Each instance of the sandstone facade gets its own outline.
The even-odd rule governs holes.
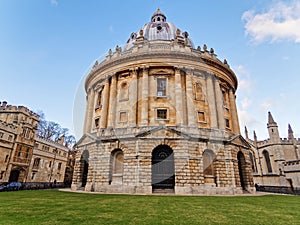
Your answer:
[[[54,183],[57,184],[63,184],[67,162],[69,155],[69,149],[63,144],[64,140],[62,139],[57,142],[55,142],[36,136],[37,125],[39,120],[39,116],[23,106],[13,106],[9,105],[5,102],[0,103],[0,183],[12,182],[14,181],[23,183],[24,186],[35,187],[43,187],[46,185]]]
[[[259,190],[265,191],[285,193],[300,194],[300,140],[295,138],[291,126],[288,126],[288,138],[280,138],[278,127],[270,112],[269,111],[268,118],[268,125],[267,125],[269,136],[268,140],[259,141],[254,131],[254,139],[249,139],[247,128],[245,130],[246,139],[251,146],[251,152],[250,159],[254,180]]]
[[[114,52],[110,50],[105,60],[101,62],[96,62],[86,79],[85,86],[87,94],[86,116],[84,126],[84,135],[78,142],[75,168],[72,186],[73,190],[83,189],[87,191],[94,191],[108,193],[140,193],[171,192],[177,194],[231,194],[240,193],[244,190],[253,192],[253,183],[249,155],[250,146],[240,134],[235,98],[237,86],[237,78],[225,60],[221,62],[212,49],[208,50],[206,46],[195,48],[187,32],[182,32],[173,24],[166,21],[166,16],[159,10],[152,15],[151,22],[144,25],[140,31],[132,34],[123,48],[117,46]]]

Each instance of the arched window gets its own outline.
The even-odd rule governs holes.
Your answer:
[[[96,105],[95,109],[96,107],[96,109],[101,108],[102,100],[102,91],[101,89],[98,93]]]
[[[204,151],[203,156],[203,172],[204,176],[214,176],[214,171],[213,162],[215,157],[213,151],[208,149]]]
[[[39,167],[40,162],[40,158],[35,158],[34,161],[33,168],[36,169]]]
[[[129,86],[127,82],[123,82],[122,84],[121,82],[120,89],[120,93],[119,100],[121,101],[128,100],[128,93],[129,87],[127,86]]]
[[[124,155],[122,150],[120,149],[115,149],[111,154],[111,170],[110,183],[113,184],[119,184],[123,182],[123,171]]]
[[[196,83],[195,86],[195,99],[198,100],[202,100],[203,98],[203,92],[202,87],[200,83]]]
[[[269,155],[268,151],[264,150],[263,153],[265,160],[267,168],[268,173],[272,173],[272,168]]]
[[[250,164],[251,164],[252,172],[257,172],[256,163],[254,158],[252,152],[249,152]]]

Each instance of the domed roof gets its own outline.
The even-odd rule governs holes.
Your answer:
[[[157,11],[153,14],[151,18],[151,22],[146,23],[140,30],[139,32],[133,33],[131,34],[129,39],[124,47],[124,50],[127,50],[131,48],[134,44],[137,38],[143,35],[143,37],[149,41],[162,40],[170,41],[175,39],[177,36],[177,31],[187,42],[187,44],[194,48],[194,45],[192,41],[189,37],[187,32],[181,32],[173,23],[169,22],[166,21],[166,17],[164,13],[159,10],[161,9],[157,9]]]

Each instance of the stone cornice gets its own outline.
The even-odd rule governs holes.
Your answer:
[[[86,91],[89,85],[91,81],[98,75],[106,70],[113,68],[116,73],[119,70],[129,69],[133,67],[132,62],[135,63],[136,68],[137,61],[150,60],[147,65],[151,66],[160,61],[158,60],[155,62],[151,61],[154,59],[169,59],[165,62],[172,64],[172,59],[176,60],[179,59],[184,60],[180,65],[188,68],[192,65],[184,62],[184,61],[188,61],[205,64],[214,68],[221,71],[226,74],[233,83],[235,90],[237,87],[237,79],[233,71],[229,67],[224,65],[222,62],[217,59],[210,58],[202,54],[191,53],[174,51],[165,52],[159,51],[155,51],[151,52],[139,52],[117,57],[117,58],[102,62],[99,66],[96,67],[90,72],[85,81],[85,87]],[[104,76],[98,80],[104,80],[109,77]],[[193,68],[198,65],[192,64]],[[145,62],[140,63],[145,65]]]

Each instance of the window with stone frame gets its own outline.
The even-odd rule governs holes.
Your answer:
[[[129,86],[127,82],[122,82],[120,86],[119,99],[121,101],[125,101],[129,99]]]
[[[100,118],[96,118],[95,121],[95,128],[98,128],[100,124],[99,125]]]
[[[157,97],[162,97],[166,96],[166,82],[167,82],[166,78],[157,78]]]
[[[199,83],[195,83],[194,87],[195,91],[195,99],[198,100],[203,100],[203,94],[202,85]]]
[[[4,163],[5,162],[6,163],[8,161],[9,155],[6,155]]]
[[[40,158],[35,158],[34,161],[33,168],[36,169],[39,167],[40,162]]]
[[[249,152],[250,163],[252,171],[252,172],[256,173],[257,171],[255,159],[253,156],[252,152]]]
[[[62,164],[60,161],[58,164],[58,170],[61,170]]]
[[[228,98],[228,91],[227,90],[223,88],[222,90],[222,94],[223,106],[227,108],[229,107]]]
[[[0,138],[3,138],[4,133],[2,132],[0,132]]]
[[[198,122],[206,122],[205,113],[206,112],[198,111],[197,115],[198,117]]]
[[[230,120],[227,118],[225,118],[225,124],[226,128],[230,129],[231,128],[230,124]]]
[[[168,110],[167,109],[163,109],[159,108],[161,109],[157,109],[157,119],[160,120],[167,120],[168,118]]]
[[[120,112],[120,114],[119,121],[122,122],[127,122],[127,112],[124,111]]]
[[[95,109],[97,109],[101,108],[102,104],[102,92],[103,90],[102,89],[98,92],[96,105]]]
[[[203,175],[206,176],[214,176],[214,168],[213,164],[214,158],[214,154],[212,150],[208,150],[208,149],[203,152]]]
[[[270,159],[269,152],[265,150],[263,152],[263,156],[264,156],[267,169],[268,174],[269,173],[272,173],[272,168]]]

